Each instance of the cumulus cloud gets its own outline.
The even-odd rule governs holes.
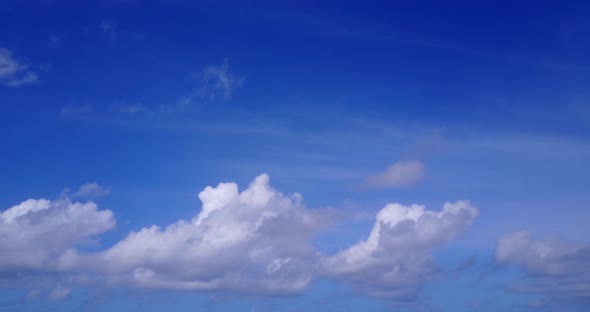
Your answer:
[[[415,184],[423,178],[425,170],[424,164],[419,161],[413,160],[407,161],[398,161],[388,167],[385,171],[377,173],[368,177],[364,183],[364,187],[369,188],[393,188],[410,186]]]
[[[262,174],[254,179],[247,188],[240,191],[236,183],[220,183],[215,187],[207,186],[198,196],[202,204],[199,213],[189,220],[180,220],[165,227],[154,225],[134,231],[108,248],[91,252],[80,247],[116,225],[112,211],[99,209],[95,203],[72,202],[67,196],[89,197],[103,193],[103,187],[95,183],[84,184],[77,192],[64,194],[59,200],[30,199],[0,213],[0,254],[11,257],[0,257],[0,276],[21,272],[42,277],[48,274],[59,277],[44,283],[30,283],[37,289],[42,289],[53,299],[66,298],[77,283],[122,287],[230,292],[263,295],[280,295],[300,292],[308,286],[314,276],[318,275],[344,281],[378,296],[393,298],[414,298],[422,285],[437,275],[438,269],[431,253],[451,240],[477,217],[479,211],[467,201],[445,203],[441,211],[431,211],[420,205],[387,204],[377,215],[375,224],[367,239],[330,256],[321,254],[312,244],[314,236],[332,221],[334,216],[330,209],[309,209],[303,206],[301,194],[284,194],[273,189],[268,175]]]
[[[99,210],[96,204],[92,202],[83,203],[72,202],[68,199],[52,201],[44,199],[29,199],[0,213],[0,254],[9,256],[0,257],[0,272],[37,271],[61,271],[64,258],[78,245],[92,242],[93,237],[115,227],[115,220],[113,214],[110,210]]]
[[[495,254],[496,261],[500,264],[507,265],[516,265],[523,269],[527,274],[526,278],[515,285],[515,290],[526,292],[543,294],[560,297],[574,297],[590,301],[590,272],[588,268],[590,261],[590,245],[572,244],[559,239],[534,240],[528,231],[518,231],[502,237],[498,242]]]
[[[11,51],[7,49],[0,48],[0,84],[7,86],[14,87],[18,87],[24,85],[38,82],[38,77],[36,72],[29,70],[29,66],[14,58]]]
[[[241,193],[235,183],[222,183],[215,187],[207,187],[198,195],[203,204],[200,213],[191,220],[182,220],[163,228],[155,225],[133,232],[112,247],[96,255],[72,257],[72,262],[84,266],[91,266],[106,277],[109,282],[130,287],[205,290],[225,290],[243,292],[255,292],[260,294],[289,293],[300,291],[310,282],[318,254],[311,244],[311,236],[324,222],[321,212],[305,209],[301,202],[302,198],[300,194],[284,195],[270,187],[268,175],[260,175]]]
[[[404,206],[398,203],[387,204],[377,215],[375,223],[367,239],[360,242],[334,255],[323,260],[322,267],[323,275],[343,280],[353,285],[368,290],[372,295],[401,299],[415,298],[424,282],[435,277],[438,269],[431,254],[433,250],[447,243],[473,222],[479,213],[477,208],[473,206],[467,201],[459,201],[452,203],[448,202],[444,204],[441,211],[426,210],[425,206],[421,205]]]

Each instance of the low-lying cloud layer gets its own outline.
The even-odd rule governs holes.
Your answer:
[[[30,274],[55,273],[77,277],[55,282],[59,287],[49,292],[51,299],[66,297],[77,282],[94,283],[108,286],[209,291],[220,290],[247,294],[270,295],[296,293],[304,290],[315,276],[339,280],[375,295],[395,299],[415,297],[423,284],[437,275],[438,269],[431,251],[446,244],[472,223],[479,211],[467,201],[445,203],[441,211],[431,211],[420,205],[406,206],[396,203],[386,205],[378,214],[368,238],[333,255],[326,255],[315,249],[312,243],[314,237],[322,228],[331,223],[332,214],[327,209],[310,209],[303,206],[301,194],[285,195],[271,188],[268,175],[263,174],[255,178],[247,188],[240,191],[236,183],[221,183],[215,187],[206,187],[199,195],[202,205],[201,211],[192,219],[179,221],[164,228],[155,225],[135,231],[109,248],[96,252],[85,252],[78,247],[92,242],[97,236],[115,226],[114,214],[108,210],[100,210],[94,202],[75,203],[66,198],[54,201],[30,199],[0,213],[0,254],[12,256],[0,258],[0,273],[26,270]]]
[[[585,300],[590,300],[590,273],[588,269],[590,262],[590,246],[570,243],[558,239],[534,240],[527,231],[519,231],[502,237],[499,241],[496,250],[496,260],[499,264],[508,265],[516,265],[523,269],[527,274],[524,280],[514,286],[515,291],[548,295],[555,297],[573,297]]]

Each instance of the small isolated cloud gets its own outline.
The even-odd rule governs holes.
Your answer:
[[[438,268],[432,255],[433,250],[443,246],[450,241],[473,222],[479,213],[478,209],[471,205],[469,201],[458,201],[453,203],[448,202],[444,204],[441,211],[426,210],[424,205],[416,205],[406,206],[396,203],[386,205],[377,215],[375,223],[367,239],[323,260],[322,271],[326,276],[345,281],[354,286],[363,289],[376,296],[402,300],[415,299],[424,283],[434,278],[437,274]]]
[[[93,114],[93,110],[91,106],[89,104],[85,104],[79,105],[70,104],[65,106],[60,110],[60,114],[63,118],[74,119],[82,118],[89,115]]]
[[[26,299],[30,300],[35,299],[39,297],[41,293],[41,290],[39,289],[34,289],[30,291],[29,292],[26,297]]]
[[[129,115],[135,115],[146,111],[146,107],[141,103],[130,104],[120,103],[115,103],[115,108],[118,113]]]
[[[63,38],[63,34],[53,33],[52,32],[49,36],[48,43],[49,48],[52,49],[56,49],[60,47]]]
[[[0,84],[11,87],[18,87],[27,84],[37,83],[39,80],[36,72],[30,70],[28,65],[24,64],[20,61],[14,58],[11,51],[0,47]]]
[[[365,188],[394,188],[410,186],[416,184],[424,177],[425,171],[425,167],[422,162],[415,160],[411,160],[407,161],[399,161],[389,166],[385,171],[377,173],[368,177],[362,186]]]
[[[101,31],[103,36],[106,40],[113,41],[117,38],[117,27],[114,21],[108,20],[103,20],[98,26],[99,30]]]
[[[76,198],[88,198],[86,199],[92,198],[109,195],[112,188],[103,186],[95,182],[90,183],[86,183],[80,186],[78,190],[71,194],[71,197]]]
[[[236,76],[232,71],[229,64],[229,61],[226,57],[222,65],[206,65],[199,73],[195,75],[201,82],[201,86],[197,89],[197,93],[200,97],[210,99],[215,99],[220,97],[224,99],[231,99],[235,91],[243,86],[246,76]]]
[[[52,289],[48,295],[48,299],[49,298],[53,300],[61,300],[66,298],[70,295],[71,291],[71,288],[60,286],[57,287],[53,289]]]
[[[167,105],[161,105],[160,108],[161,112],[166,114],[181,113],[185,112],[193,103],[193,96],[189,95],[180,98],[176,103]]]
[[[590,245],[571,244],[560,239],[534,240],[527,231],[519,231],[505,236],[500,239],[496,247],[495,256],[497,263],[504,265],[515,265],[523,269],[527,276],[514,286],[514,290],[522,292],[542,294],[558,298],[572,298],[590,300],[590,272],[588,268],[590,264]]]

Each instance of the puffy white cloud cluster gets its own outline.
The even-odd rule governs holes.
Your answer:
[[[419,288],[438,271],[431,252],[448,242],[473,221],[479,211],[467,201],[445,203],[441,211],[431,211],[420,205],[389,204],[377,214],[376,221],[367,239],[332,256],[322,255],[312,244],[314,234],[331,222],[332,214],[325,209],[306,209],[299,194],[285,195],[273,189],[269,184],[269,177],[264,174],[255,178],[247,188],[240,191],[236,183],[221,183],[215,187],[206,187],[199,195],[202,205],[200,212],[191,220],[181,220],[163,228],[155,225],[135,231],[110,247],[97,252],[82,252],[78,247],[115,226],[114,214],[108,210],[99,210],[93,202],[75,203],[68,199],[60,199],[55,201],[31,199],[0,213],[0,254],[11,256],[0,258],[0,273],[22,270],[29,272],[55,273],[71,278],[60,278],[44,288],[60,286],[48,294],[55,299],[66,297],[76,282],[95,283],[127,287],[213,291],[217,290],[268,295],[296,293],[303,290],[315,275],[342,280],[366,290],[375,295],[397,298],[415,296]],[[96,190],[94,184],[80,190]]]
[[[219,289],[263,293],[288,293],[300,291],[310,282],[318,255],[312,246],[310,237],[323,222],[320,213],[305,209],[301,203],[301,194],[286,196],[272,189],[267,175],[260,175],[241,193],[235,183],[222,183],[215,187],[207,187],[199,195],[203,208],[196,217],[188,221],[179,221],[163,229],[155,225],[134,232],[111,248],[89,259],[83,257],[77,261],[93,262],[97,269],[108,276],[111,282],[140,287],[157,288],[210,290]]]
[[[502,237],[498,242],[495,254],[496,260],[499,264],[510,265],[516,265],[522,268],[528,275],[522,283],[515,288],[520,291],[562,296],[590,299],[590,272],[588,268],[590,264],[590,246],[567,243],[559,239],[534,240],[527,231],[518,231]]]
[[[406,206],[396,203],[387,205],[377,214],[375,223],[368,238],[328,258],[323,261],[323,271],[326,275],[347,281],[352,284],[366,289],[375,295],[389,297],[414,297],[424,281],[431,279],[438,270],[431,254],[434,249],[442,246],[471,224],[479,213],[477,208],[473,206],[467,201],[458,201],[454,203],[446,202],[441,211],[426,210],[424,205],[416,205]]]
[[[44,199],[29,199],[0,213],[0,272],[35,271],[54,271],[62,269],[62,262],[65,256],[78,245],[91,242],[93,237],[115,227],[115,221],[113,213],[108,210],[99,210],[94,202],[80,203],[74,203],[67,199],[52,201]]]

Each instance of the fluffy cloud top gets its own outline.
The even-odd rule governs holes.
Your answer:
[[[423,283],[436,275],[437,267],[431,254],[434,249],[447,243],[475,219],[479,211],[467,201],[445,203],[441,211],[431,211],[420,205],[389,204],[377,214],[375,224],[367,239],[331,256],[322,255],[312,244],[313,236],[330,221],[331,215],[324,209],[305,209],[300,194],[285,195],[273,189],[269,184],[269,177],[264,174],[255,178],[246,189],[240,191],[236,183],[221,183],[215,187],[206,187],[199,195],[202,205],[200,212],[190,220],[181,220],[163,228],[155,225],[132,232],[126,237],[108,248],[97,252],[83,252],[76,248],[115,226],[113,212],[99,209],[93,202],[75,203],[68,199],[50,200],[28,200],[0,213],[0,254],[11,256],[0,258],[0,273],[26,271],[30,274],[57,273],[61,276],[52,282],[33,286],[45,288],[61,285],[48,293],[48,297],[56,299],[67,297],[72,287],[81,282],[126,287],[209,291],[216,290],[267,295],[296,293],[303,290],[315,275],[342,280],[366,290],[372,294],[396,299],[415,296]],[[79,190],[95,190],[96,186],[90,185]]]
[[[499,241],[496,250],[496,260],[499,264],[520,266],[528,275],[522,283],[515,287],[520,291],[560,296],[574,297],[590,299],[590,272],[588,268],[590,261],[590,245],[582,246],[568,243],[558,239],[550,240],[534,240],[527,231],[520,231],[502,237]]]
[[[14,58],[11,51],[0,47],[0,83],[6,86],[17,87],[22,85],[27,84],[38,82],[38,78],[37,74],[33,71],[28,70],[28,66],[22,63]]]
[[[272,189],[267,175],[260,175],[241,193],[235,183],[222,183],[215,187],[207,187],[198,195],[203,204],[201,212],[190,221],[181,220],[163,229],[156,225],[134,232],[111,248],[91,258],[83,257],[77,261],[94,263],[96,269],[107,275],[111,282],[135,287],[210,290],[217,289],[263,293],[289,293],[302,290],[310,282],[317,254],[310,242],[310,236],[323,223],[319,214],[304,208],[301,203],[302,195],[296,194],[287,196]]]
[[[389,166],[385,171],[369,176],[363,185],[368,188],[393,188],[409,186],[418,182],[423,178],[425,169],[424,164],[419,161],[413,160],[408,161],[399,161]]]
[[[78,245],[90,242],[94,236],[113,228],[115,224],[113,213],[108,210],[99,210],[94,202],[80,203],[73,203],[69,200],[62,200],[52,201],[44,199],[35,200],[29,199],[0,213],[0,254],[9,256],[0,256],[0,272],[13,272],[21,270],[30,270],[49,271],[61,269],[61,262],[66,254]]]
[[[347,281],[352,284],[366,289],[375,295],[398,298],[414,297],[424,281],[432,278],[437,270],[431,253],[435,248],[443,246],[469,225],[478,215],[478,209],[466,201],[458,201],[454,203],[446,202],[441,211],[426,210],[424,206],[420,205],[405,206],[397,203],[387,205],[377,214],[375,223],[367,239],[356,244],[323,261],[323,271],[326,275]]]

